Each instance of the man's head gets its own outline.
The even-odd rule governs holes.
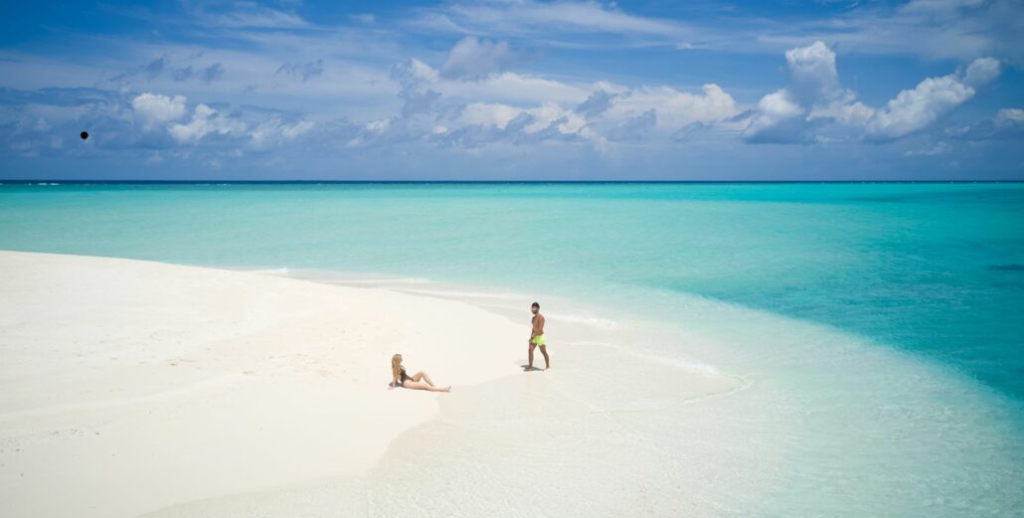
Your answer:
[[[539,311],[540,307],[539,303],[535,302],[534,302],[531,307],[531,311],[535,316]]]

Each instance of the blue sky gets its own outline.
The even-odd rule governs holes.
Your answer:
[[[766,2],[734,1],[584,2],[575,1],[329,2],[286,0],[272,3],[194,1],[9,3],[0,22],[0,179],[191,179],[864,180],[1024,179],[1024,3],[1018,0],[812,1]]]

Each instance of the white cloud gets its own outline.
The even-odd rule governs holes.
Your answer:
[[[833,120],[848,126],[859,127],[865,125],[874,115],[876,110],[858,101],[853,101],[853,94],[823,106],[815,108],[807,117],[807,121],[828,120]]]
[[[614,3],[606,5],[589,1],[538,2],[530,0],[521,0],[514,2],[484,2],[465,4],[452,4],[441,8],[422,11],[423,15],[413,21],[414,26],[448,32],[499,34],[520,36],[533,35],[554,36],[561,32],[606,33],[641,36],[652,36],[664,39],[679,38],[689,33],[685,27],[674,21],[631,15],[616,8]]]
[[[991,58],[980,58],[973,61],[963,76],[957,74],[925,79],[913,89],[902,91],[882,109],[877,110],[866,126],[867,137],[878,139],[896,139],[923,129],[976,95],[976,88],[991,82],[999,75],[999,62]]]
[[[624,136],[640,134],[677,135],[681,129],[696,127],[739,132],[751,142],[833,142],[854,139],[893,140],[924,129],[975,95],[975,89],[998,78],[1001,64],[995,58],[979,58],[954,75],[926,79],[914,89],[904,91],[882,108],[873,108],[857,100],[855,93],[843,87],[839,79],[836,53],[821,41],[785,51],[788,80],[785,87],[763,97],[749,115],[741,117],[734,98],[716,84],[705,84],[702,93],[683,92],[670,86],[629,87],[603,82],[582,86],[512,73],[491,74],[493,53],[505,54],[498,45],[466,37],[449,56],[448,74],[416,59],[395,66],[391,77],[399,84],[403,118],[430,113],[431,119],[394,125],[379,135],[367,128],[363,139],[385,135],[389,139],[406,138],[431,140],[432,135],[444,135],[452,142],[470,142],[475,145],[504,138],[556,138],[572,135],[597,142],[603,139],[630,140]],[[457,78],[478,77],[477,81],[460,81]]]
[[[1001,66],[999,61],[990,57],[986,57],[977,59],[970,64],[964,77],[964,83],[974,88],[976,88],[987,85],[996,79],[1000,73]]]
[[[439,75],[437,71],[428,65],[417,59],[413,58],[406,62],[398,64],[393,67],[391,77],[398,82],[404,88],[414,88],[424,84],[437,82]]]
[[[961,126],[947,127],[944,132],[946,136],[962,140],[979,141],[1010,139],[1018,139],[1024,135],[1024,110],[1015,108],[1006,108],[998,111],[995,117],[988,120],[984,120],[968,126]]]
[[[485,126],[490,125],[503,130],[508,124],[522,112],[522,110],[504,104],[496,103],[469,103],[462,111],[457,120],[460,125],[480,125]]]
[[[510,67],[514,58],[507,42],[491,42],[487,40],[479,40],[475,37],[469,36],[458,42],[449,53],[440,71],[442,77],[454,79],[480,79]]]
[[[382,133],[386,131],[391,125],[391,119],[383,119],[376,121],[372,121],[365,126],[366,130],[375,133]]]
[[[928,58],[968,60],[981,55],[994,55],[1020,64],[1024,57],[1024,8],[1019,0],[912,0],[906,3],[863,2],[842,11],[833,18],[811,18],[804,20],[789,20],[784,25],[768,20],[752,20],[726,28],[702,26],[698,28],[710,47],[720,50],[755,52],[801,45],[809,39],[822,39],[838,46],[847,53],[924,56]]]
[[[247,28],[256,29],[293,29],[302,28],[308,25],[304,19],[293,13],[267,7],[250,2],[235,2],[226,5],[226,8],[218,9],[216,4],[206,7],[195,6],[190,10],[195,20],[204,25],[233,29]]]
[[[399,97],[404,100],[402,115],[407,118],[423,113],[429,113],[433,108],[434,103],[439,99],[441,94],[431,89],[439,80],[439,72],[426,64],[416,59],[411,59],[407,62],[396,64],[392,69],[390,78],[399,84]]]
[[[751,119],[749,124],[743,133],[744,137],[752,140],[785,141],[794,138],[794,134],[800,130],[799,119],[806,111],[794,100],[786,89],[782,89],[765,96],[758,102],[755,114]]]
[[[389,119],[365,125],[360,133],[349,141],[349,147],[404,141],[426,141],[448,146],[474,147],[503,140],[515,143],[554,141],[571,142],[589,141],[602,148],[608,135],[617,140],[632,140],[633,136],[660,130],[666,135],[694,122],[712,124],[737,115],[735,100],[717,85],[707,84],[700,93],[685,92],[666,86],[633,88],[601,82],[583,87],[541,77],[527,76],[509,72],[488,75],[475,81],[465,81],[453,78],[417,59],[412,59],[394,66],[391,77],[399,86],[399,97],[404,100],[400,119]],[[490,64],[461,69],[459,77],[472,77],[489,69]],[[480,45],[474,38],[459,44],[475,53]],[[429,113],[430,118],[412,116]],[[489,47],[482,54],[489,54],[493,48]]]
[[[179,95],[171,97],[159,94],[144,93],[135,97],[131,103],[136,120],[140,122],[146,130],[151,130],[164,123],[180,119],[186,113],[186,97]]]
[[[303,83],[314,78],[322,76],[324,72],[324,60],[321,58],[314,61],[310,61],[305,63],[296,63],[288,62],[281,65],[276,72],[277,75],[283,74],[301,79]]]
[[[272,145],[294,140],[300,136],[312,130],[315,126],[315,122],[307,120],[289,124],[284,123],[278,119],[274,118],[263,122],[258,125],[250,132],[251,144],[257,148],[264,148]]]
[[[844,93],[839,83],[835,53],[820,40],[807,47],[791,49],[785,52],[790,79],[787,89],[801,104],[806,106],[817,105],[825,101],[837,98]]]
[[[200,104],[195,108],[191,121],[187,124],[173,123],[168,129],[171,136],[176,140],[182,143],[196,143],[209,134],[223,135],[234,135],[243,133],[247,127],[240,121],[233,120],[218,112],[214,109],[204,104]]]
[[[560,134],[578,134],[585,124],[583,117],[569,111],[555,103],[546,103],[541,106],[523,111],[532,118],[532,122],[523,128],[524,133],[536,133],[554,126]]]
[[[734,99],[720,87],[714,84],[707,84],[702,87],[703,94],[683,92],[669,86],[643,87],[625,91],[611,100],[611,107],[603,114],[606,119],[623,120],[640,116],[653,109],[657,112],[656,123],[658,129],[677,130],[694,122],[713,123],[733,116],[738,112]]]
[[[999,126],[1024,125],[1024,110],[1013,108],[1008,109],[1001,109],[997,114],[994,120],[995,124]]]
[[[576,111],[586,117],[591,117],[600,115],[607,111],[615,94],[611,94],[602,89],[599,89],[594,92],[582,103],[577,106]]]
[[[577,104],[585,100],[590,93],[588,88],[546,78],[509,72],[492,75],[479,81],[443,81],[434,87],[447,97],[475,101],[479,100],[510,103],[531,103],[540,104],[546,102],[568,103]]]
[[[374,121],[364,125],[358,135],[348,141],[346,147],[357,147],[423,141],[446,147],[452,146],[469,149],[500,142],[515,144],[528,144],[560,141],[565,142],[592,141],[599,145],[604,140],[588,128],[584,117],[554,102],[550,102],[530,107],[519,107],[501,103],[487,102],[472,102],[438,113],[436,122],[423,119],[391,118]]]
[[[592,142],[598,147],[602,147],[604,139],[590,130],[583,117],[555,103],[548,103],[529,108],[519,108],[498,103],[470,103],[451,122],[444,133],[431,135],[438,143],[466,148],[472,148],[491,143],[502,141],[517,144],[530,144],[560,142]]]
[[[422,29],[462,35],[487,35],[494,38],[520,38],[552,46],[601,48],[625,43],[630,46],[661,46],[683,50],[694,48],[758,54],[785,50],[819,39],[839,45],[846,53],[924,56],[930,58],[967,60],[982,55],[994,55],[1019,64],[1024,60],[1024,10],[1019,0],[912,0],[908,2],[854,2],[831,17],[766,18],[736,10],[729,15],[727,24],[718,17],[696,16],[682,24],[677,17],[656,17],[631,14],[628,7],[605,2],[564,0],[548,2],[526,0],[475,2],[457,0],[439,7],[417,10],[414,18],[405,24],[408,29]]]
[[[550,102],[531,108],[519,108],[499,103],[471,103],[465,106],[455,121],[457,127],[475,126],[489,126],[502,130],[508,129],[510,123],[518,120],[521,124],[521,132],[529,134],[537,133],[550,127],[554,124],[559,133],[566,134],[577,134],[585,127],[585,121],[583,117],[566,109],[555,103]]]
[[[390,78],[399,85],[399,97],[403,100],[402,117],[409,118],[416,115],[433,113],[442,97],[447,100],[446,109],[450,110],[457,105],[483,104],[530,105],[542,105],[546,103],[578,103],[587,97],[588,91],[581,87],[553,80],[508,72],[491,74],[474,81],[467,81],[443,76],[440,71],[417,59],[411,59],[393,66]]]
[[[778,142],[796,141],[805,138],[803,133],[810,121],[830,116],[851,118],[863,115],[863,109],[849,110],[845,109],[846,102],[853,99],[853,94],[842,88],[839,81],[835,53],[820,40],[808,46],[790,49],[785,53],[789,81],[786,87],[764,97],[760,101],[743,134],[748,140]]]
[[[953,75],[934,78],[926,78],[913,89],[902,91],[882,109],[877,111],[867,124],[866,129],[867,135],[873,138],[893,139],[902,137],[926,127],[942,116],[972,97],[976,92]]]
[[[619,122],[609,133],[609,139],[617,141],[638,140],[647,137],[655,128],[657,124],[657,117],[656,110],[652,108],[640,115]]]
[[[393,118],[387,118],[372,121],[364,125],[357,134],[346,142],[345,148],[356,148],[372,144],[385,143],[390,143],[415,140],[422,135],[411,136],[403,130],[406,126],[402,125],[405,121]]]
[[[852,132],[873,140],[894,140],[924,129],[974,96],[977,88],[996,80],[1000,71],[1000,62],[992,58],[978,58],[969,65],[965,72],[925,79],[913,89],[902,91],[883,108],[875,109],[855,100],[857,95],[842,87],[838,78],[835,53],[819,41],[809,46],[791,49],[786,54],[790,80],[787,86],[761,99],[744,129],[744,137],[755,142],[802,142],[824,138],[822,134],[812,135],[812,131]],[[830,122],[839,126],[827,127]]]

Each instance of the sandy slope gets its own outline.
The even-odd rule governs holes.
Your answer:
[[[130,517],[181,502],[266,489],[307,480],[352,474],[371,468],[400,433],[427,420],[437,412],[437,394],[387,389],[390,354],[403,352],[409,370],[425,369],[439,382],[458,386],[491,380],[520,371],[517,362],[527,330],[499,316],[462,303],[379,290],[330,286],[281,277],[117,259],[0,251],[0,516]]]

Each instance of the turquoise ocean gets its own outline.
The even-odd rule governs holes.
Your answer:
[[[938,447],[918,453],[945,458],[949,465],[936,467],[937,459],[899,465],[901,469],[951,473],[913,487],[914,495],[884,494],[890,509],[900,501],[931,502],[935,507],[904,507],[890,515],[951,516],[1013,516],[1024,503],[1024,320],[1024,183],[755,184],[702,183],[370,183],[92,184],[47,182],[0,184],[0,249],[118,257],[240,269],[341,272],[460,285],[575,301],[600,310],[601,317],[612,321],[633,318],[676,324],[737,349],[698,359],[721,365],[740,355],[749,359],[744,371],[773,381],[780,391],[810,394],[799,398],[809,430],[842,429],[843,398],[859,399],[854,378],[838,385],[811,373],[857,373],[857,357],[892,353],[903,364],[919,364],[927,370],[864,378],[872,403],[862,411],[894,426],[871,431]],[[829,459],[816,474],[793,478],[801,494],[782,495],[753,514],[780,516],[838,516],[805,499],[828,478]],[[904,402],[885,403],[885,395],[912,392],[915,383],[934,394],[926,409]],[[673,357],[672,341],[630,344],[650,356]],[[855,516],[880,515],[864,499],[840,504]],[[825,435],[793,440],[815,456],[814,443],[832,448]],[[789,340],[808,342],[808,328],[818,331],[813,355]],[[825,365],[831,347],[851,366]],[[955,474],[958,465],[984,472],[991,478]],[[853,485],[871,477],[867,466],[863,474],[845,475]],[[934,387],[956,386],[954,401]],[[859,469],[856,462],[846,461],[844,471]]]

